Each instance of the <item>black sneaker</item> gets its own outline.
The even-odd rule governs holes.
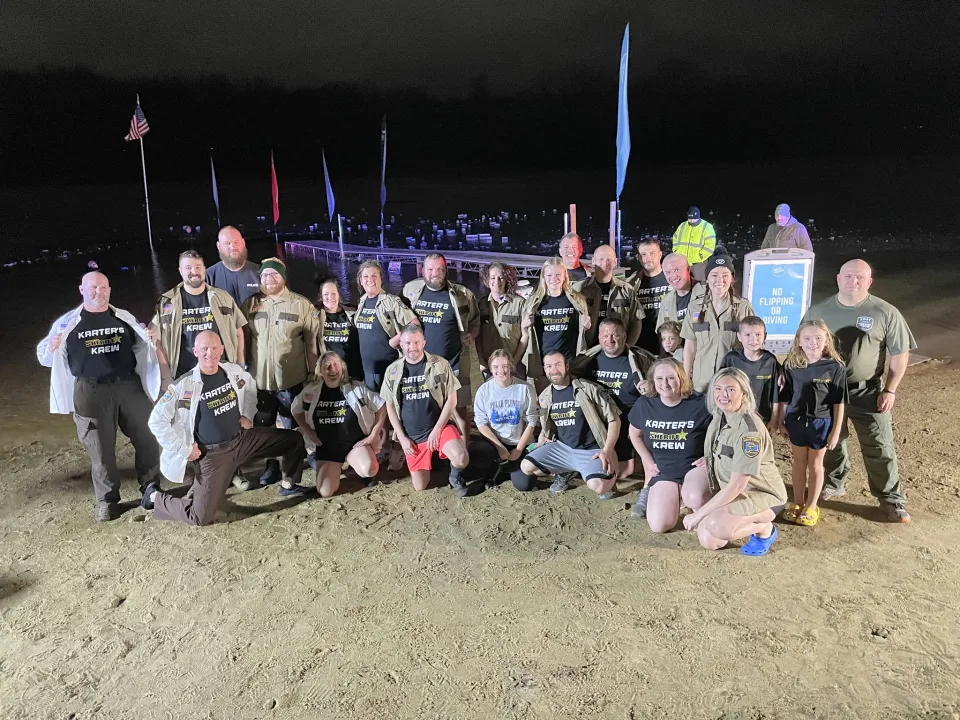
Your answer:
[[[275,459],[267,460],[266,467],[259,479],[259,486],[264,487],[279,482],[282,478],[282,473],[279,461]]]
[[[549,491],[553,494],[559,494],[564,492],[568,489],[569,481],[569,476],[562,474],[555,474],[553,482],[549,488]]]
[[[463,477],[458,476],[456,477],[451,477],[449,481],[450,486],[454,489],[455,493],[458,498],[466,497],[469,491],[467,485],[462,478]]]
[[[151,500],[152,493],[161,491],[158,481],[152,481],[144,488],[141,500],[141,507],[147,510],[154,510],[154,504]]]
[[[309,492],[310,488],[299,485],[292,485],[288,487],[281,485],[279,492],[280,497],[301,497],[305,495]]]

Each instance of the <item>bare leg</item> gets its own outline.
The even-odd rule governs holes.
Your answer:
[[[793,501],[802,508],[805,504],[806,496],[807,476],[808,456],[809,448],[796,446],[791,444],[791,448],[793,457],[792,474],[793,494]]]
[[[680,493],[681,499],[684,505],[694,511],[698,510],[701,507],[709,500],[712,495],[710,489],[707,468],[705,467],[695,467],[688,471],[681,486]]]
[[[773,531],[773,520],[775,516],[772,510],[768,509],[756,514],[748,516],[732,515],[727,507],[722,507],[708,515],[698,526],[698,533],[702,545],[708,549],[721,549],[727,542],[756,534],[758,538],[768,538]]]
[[[411,477],[414,489],[418,491],[422,491],[426,490],[430,482],[430,470],[419,470],[417,471],[411,471]]]
[[[317,491],[321,497],[328,498],[334,495],[339,489],[342,464],[336,462],[329,461],[320,463],[317,473],[316,482]]]
[[[647,504],[646,517],[651,531],[655,533],[665,533],[675,528],[679,520],[680,506],[680,486],[670,481],[661,481],[650,487]]]
[[[614,475],[607,479],[599,477],[594,477],[586,481],[587,487],[598,494],[603,494],[612,490],[616,482],[616,475],[614,472]]]
[[[463,439],[450,440],[442,446],[441,451],[450,461],[452,466],[462,469],[466,467],[469,463],[469,456]]]
[[[360,478],[370,478],[376,475],[379,470],[379,464],[373,450],[368,446],[360,446],[362,447],[352,449],[346,456],[346,460],[348,464]]]
[[[529,460],[524,459],[521,462],[520,468],[522,472],[528,475],[544,476],[546,474],[541,469]]]
[[[826,448],[818,450],[809,449],[807,453],[807,461],[806,506],[812,509],[817,507],[820,496],[824,483],[824,459]]]
[[[621,480],[628,478],[633,474],[635,467],[635,459],[631,457],[630,459],[625,462],[621,461],[620,470],[616,479]]]

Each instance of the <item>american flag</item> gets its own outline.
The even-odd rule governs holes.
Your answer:
[[[141,138],[149,132],[149,125],[141,108],[138,104],[131,120],[130,129],[129,133],[123,138],[127,141],[133,141]]]

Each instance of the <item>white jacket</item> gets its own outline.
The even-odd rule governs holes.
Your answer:
[[[50,391],[50,412],[54,414],[69,414],[74,412],[74,396],[75,378],[71,372],[68,364],[66,335],[76,327],[80,320],[82,305],[63,315],[54,322],[47,336],[37,345],[37,355],[39,363],[43,366],[52,368]],[[134,316],[128,312],[110,305],[117,318],[129,326],[137,335],[133,347],[136,360],[136,372],[140,378],[145,392],[153,402],[159,394],[161,381],[160,370],[155,348]],[[63,341],[57,351],[49,350],[49,343],[59,333],[64,334]]]
[[[376,423],[376,412],[386,403],[378,394],[368,389],[364,384],[349,380],[342,388],[345,399],[357,418],[361,429],[368,436]],[[306,384],[301,392],[293,401],[291,407],[291,414],[298,414],[303,413],[310,428],[316,430],[314,422],[314,411],[324,385],[323,381]]]
[[[185,374],[169,387],[152,410],[148,423],[161,448],[160,469],[165,478],[173,482],[182,483],[188,459],[193,447],[198,403],[204,389],[200,369],[197,365],[193,371]],[[237,396],[241,416],[253,420],[257,407],[256,386],[252,376],[234,363],[220,363],[219,368],[224,370]]]

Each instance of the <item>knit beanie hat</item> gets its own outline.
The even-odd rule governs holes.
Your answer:
[[[723,246],[717,246],[713,254],[706,261],[704,277],[708,277],[712,270],[718,268],[725,268],[729,269],[731,273],[735,275],[734,261]]]
[[[276,271],[286,282],[286,267],[282,260],[275,257],[271,257],[262,261],[260,267],[260,274],[265,270],[270,269]]]
[[[775,212],[775,216],[783,216],[788,218],[791,217],[791,210],[789,205],[785,203],[780,203],[776,208]]]

